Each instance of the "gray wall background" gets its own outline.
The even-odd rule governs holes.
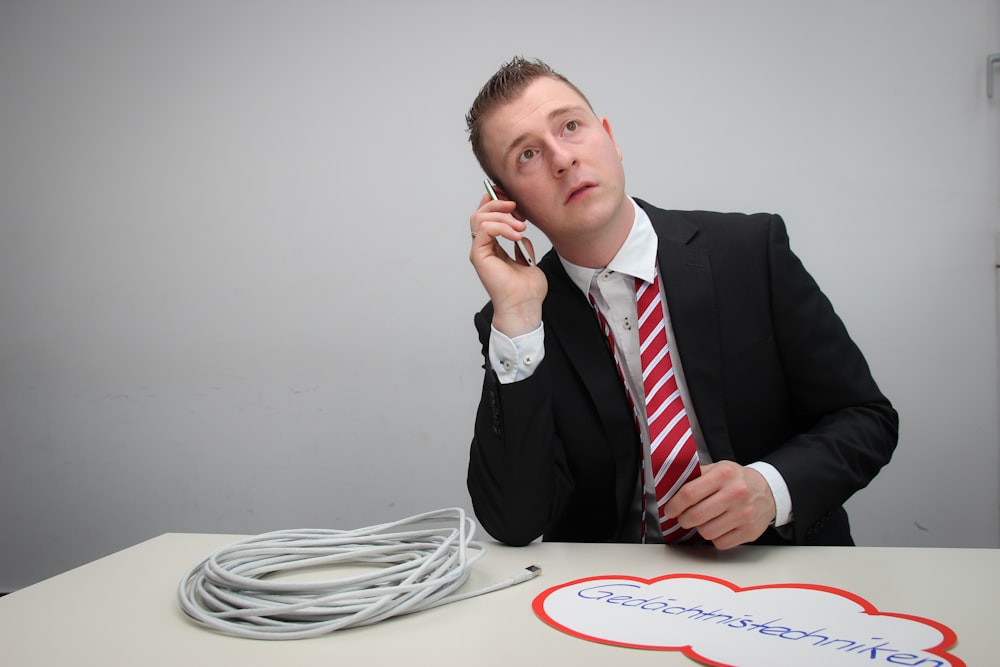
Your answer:
[[[468,148],[462,116],[484,79],[513,54],[541,57],[575,81],[610,122],[625,156],[629,192],[666,207],[779,212],[786,218],[794,247],[834,302],[902,416],[901,444],[892,465],[850,504],[859,543],[870,545],[1000,547],[995,236],[1000,229],[1000,99],[986,99],[986,54],[1000,50],[1000,1],[939,2],[906,0],[643,2],[427,2],[0,0],[0,590],[11,590],[167,531],[247,533],[297,526],[357,527],[442,507],[470,506],[463,478],[482,371],[471,316],[486,298],[468,261],[468,218],[481,196],[481,175]]]

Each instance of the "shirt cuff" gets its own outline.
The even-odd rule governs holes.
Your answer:
[[[762,461],[758,461],[749,464],[747,467],[754,469],[762,475],[770,488],[775,503],[776,515],[774,524],[777,528],[790,523],[794,520],[790,494],[786,483],[781,475],[773,465]]]
[[[544,324],[540,324],[535,330],[512,339],[491,326],[491,333],[488,350],[490,365],[496,373],[501,384],[508,384],[530,377],[544,356]]]

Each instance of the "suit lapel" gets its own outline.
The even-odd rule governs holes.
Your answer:
[[[658,237],[658,261],[668,308],[682,366],[695,413],[713,460],[734,459],[726,422],[719,318],[709,250],[697,242],[698,230],[696,225],[679,213],[661,210],[639,201],[650,218]]]
[[[550,299],[545,302],[546,337],[552,336],[564,350],[570,363],[590,395],[595,409],[607,435],[616,465],[616,493],[620,515],[628,511],[635,491],[637,480],[638,435],[632,410],[603,333],[597,323],[592,306],[568,276],[557,256],[553,253],[540,266],[545,269],[549,282]]]

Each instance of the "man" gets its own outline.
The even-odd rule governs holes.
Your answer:
[[[475,155],[498,189],[499,201],[485,196],[471,218],[471,261],[491,300],[475,319],[483,349],[486,371],[469,463],[468,486],[477,517],[488,532],[502,542],[521,546],[539,537],[564,541],[671,541],[681,533],[726,549],[745,543],[853,545],[843,503],[871,480],[890,458],[897,440],[898,418],[827,299],[791,251],[782,220],[778,216],[665,211],[626,195],[622,156],[607,119],[597,117],[582,92],[542,62],[514,58],[486,83],[466,118]],[[656,487],[658,436],[647,422],[644,358],[640,363],[639,323],[648,311],[662,315],[685,433],[676,446],[691,448],[690,478],[667,500]],[[535,267],[517,252],[510,258],[496,239],[521,240],[528,219],[552,242],[553,249]],[[663,305],[640,314],[632,285],[657,285]]]

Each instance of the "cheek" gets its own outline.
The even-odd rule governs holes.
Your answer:
[[[609,164],[616,164],[620,169],[622,161],[622,157],[617,147],[609,141],[605,147],[603,158]]]
[[[552,201],[555,195],[553,189],[541,179],[529,179],[519,190],[520,196],[519,205],[523,211],[532,211],[536,213],[542,213],[552,205]]]
[[[605,158],[609,169],[608,173],[611,174],[615,181],[623,184],[625,177],[622,159],[616,150],[612,148]]]
[[[518,208],[527,207],[532,207],[538,200],[538,186],[537,179],[532,178],[530,175],[526,176],[522,174],[515,179],[513,179],[507,192],[511,199],[518,203]]]

